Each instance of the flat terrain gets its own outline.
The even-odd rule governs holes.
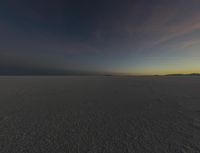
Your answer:
[[[100,77],[89,76],[77,77],[5,77],[0,77],[0,153],[200,153],[200,77],[114,77],[110,76]]]

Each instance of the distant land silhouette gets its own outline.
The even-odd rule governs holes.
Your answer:
[[[190,74],[168,74],[165,76],[200,76],[200,73],[192,73]]]

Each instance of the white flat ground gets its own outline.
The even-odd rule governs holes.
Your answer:
[[[0,77],[0,153],[200,153],[200,77],[100,77],[17,77],[6,77]]]

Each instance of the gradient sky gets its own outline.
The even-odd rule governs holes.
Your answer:
[[[135,74],[157,74],[180,73],[200,73],[200,0],[0,0],[0,74],[49,74],[64,73],[68,74],[81,73],[112,73]]]

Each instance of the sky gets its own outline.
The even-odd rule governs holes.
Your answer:
[[[0,74],[109,74],[151,75],[158,74],[181,73],[200,73],[200,0],[0,0]]]

